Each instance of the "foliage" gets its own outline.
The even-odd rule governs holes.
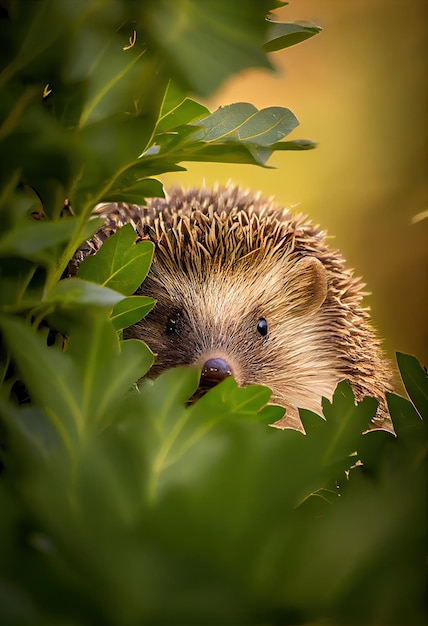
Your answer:
[[[153,250],[150,242],[136,242],[132,227],[125,227],[82,264],[76,278],[61,279],[73,252],[101,225],[89,215],[98,201],[119,200],[143,203],[145,197],[164,193],[155,175],[181,169],[185,160],[243,162],[265,166],[273,150],[312,148],[312,142],[283,140],[298,124],[292,111],[273,106],[259,111],[249,103],[236,103],[211,113],[189,95],[207,95],[232,73],[249,66],[271,67],[266,53],[300,42],[320,30],[312,25],[272,23],[263,17],[281,3],[274,0],[219,1],[117,0],[97,1],[42,0],[31,2],[7,2],[0,5],[0,32],[3,44],[0,79],[0,221],[0,428],[3,471],[0,477],[0,617],[4,624],[303,623],[314,622],[423,622],[424,559],[420,549],[426,540],[423,505],[425,493],[428,393],[425,373],[413,357],[398,355],[398,362],[411,402],[391,393],[388,402],[398,437],[382,431],[363,434],[377,406],[369,397],[356,406],[347,384],[340,384],[331,403],[324,401],[324,419],[302,410],[307,435],[270,428],[283,409],[267,404],[271,393],[263,387],[238,388],[230,378],[193,404],[188,404],[198,384],[198,372],[188,369],[171,370],[154,381],[142,380],[155,357],[141,341],[121,339],[121,330],[144,316],[155,303],[149,298],[132,295],[149,271]]]

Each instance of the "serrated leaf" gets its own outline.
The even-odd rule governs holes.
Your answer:
[[[84,279],[100,284],[128,296],[133,294],[141,284],[148,273],[152,259],[154,247],[150,241],[143,241],[136,244],[136,234],[131,224],[127,224],[106,240],[95,255],[87,257],[80,265],[77,276]]]
[[[416,357],[397,352],[396,357],[402,379],[410,398],[420,415],[424,419],[428,419],[428,379],[426,371],[423,370]]]
[[[347,382],[342,382],[337,386],[331,402],[324,398],[322,402],[325,421],[315,414],[308,411],[300,411],[300,415],[309,440],[308,444],[313,450],[306,453],[313,457],[314,467],[318,467],[319,476],[315,477],[314,488],[317,481],[318,488],[331,486],[327,478],[335,474],[335,480],[339,481],[344,478],[345,472],[357,461],[351,455],[359,449],[363,432],[369,427],[370,421],[374,416],[377,408],[377,401],[372,398],[365,398],[359,404],[355,403],[353,393]],[[309,476],[307,481],[309,485]]]
[[[286,23],[270,22],[268,30],[266,42],[263,49],[267,52],[271,52],[283,49],[290,46],[297,44],[315,35],[323,29],[315,24],[297,23]]]
[[[156,301],[152,298],[144,296],[129,296],[117,303],[112,312],[111,319],[116,330],[124,329],[140,321],[153,307]]]

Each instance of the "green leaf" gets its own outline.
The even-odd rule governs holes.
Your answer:
[[[290,46],[297,44],[315,35],[323,29],[315,24],[303,23],[287,23],[269,22],[269,25],[266,42],[263,49],[267,52],[271,52],[283,49]]]
[[[428,456],[428,419],[422,419],[412,403],[412,402],[395,394],[387,393],[386,395],[388,407],[397,437],[396,445],[394,451],[394,463],[399,463],[411,467],[421,467],[427,462]]]
[[[428,379],[426,371],[423,370],[417,359],[414,356],[403,354],[397,351],[396,355],[399,368],[402,379],[410,398],[420,415],[424,419],[428,419]]]
[[[111,315],[111,320],[116,330],[121,330],[133,325],[142,319],[152,309],[156,302],[154,299],[144,296],[128,296],[116,304]]]
[[[147,197],[164,197],[163,184],[158,180],[146,177],[147,171],[145,164],[138,161],[125,170],[125,171],[116,177],[114,184],[109,190],[108,195],[99,198],[100,202],[106,201],[110,198],[114,198],[115,202],[124,202],[145,205]]]
[[[155,382],[147,381],[143,384],[142,391],[147,419],[152,421],[154,438],[148,438],[145,443],[151,448],[146,450],[152,460],[148,491],[150,499],[154,499],[159,488],[163,488],[174,476],[177,469],[176,462],[192,463],[185,455],[202,441],[216,424],[229,418],[251,420],[256,419],[258,413],[266,404],[271,394],[270,390],[264,387],[252,386],[240,389],[232,378],[227,379],[206,394],[190,407],[184,406],[196,390],[199,382],[200,371],[189,368],[177,368],[168,371],[157,378]],[[165,476],[167,470],[172,472]],[[270,410],[269,418],[273,417]]]
[[[275,143],[271,146],[273,150],[278,151],[293,150],[308,150],[313,149],[317,147],[316,143],[312,141],[304,139],[300,139],[302,140],[284,141]]]
[[[270,63],[262,50],[267,25],[264,19],[273,4],[262,0],[231,3],[229,0],[220,0],[208,3],[201,3],[196,0],[189,0],[185,5],[164,0],[153,0],[144,4],[140,22],[145,26],[151,44],[161,57],[169,75],[184,89],[206,96],[213,92],[228,76],[248,67],[270,67]]]
[[[57,221],[29,221],[26,223],[21,223],[17,228],[10,230],[0,238],[0,257],[18,257],[37,261],[44,264],[49,264],[54,262],[53,248],[57,245],[71,238],[78,224],[77,220],[72,218],[68,218]]]
[[[301,418],[309,439],[308,444],[309,448],[305,454],[309,454],[313,459],[313,467],[318,467],[318,476],[315,476],[314,489],[332,486],[328,481],[328,477],[334,475],[337,482],[344,480],[346,471],[359,459],[350,455],[359,450],[361,444],[362,434],[369,427],[370,421],[375,415],[377,404],[375,399],[367,397],[357,404],[350,386],[345,382],[341,382],[336,389],[331,402],[324,398],[322,402],[325,421],[315,414],[308,411],[300,411]],[[305,482],[309,483],[309,476]],[[304,475],[307,470],[303,470]]]
[[[106,286],[125,295],[132,295],[142,283],[149,270],[153,255],[153,244],[147,240],[135,244],[136,234],[131,224],[127,224],[111,236],[107,238],[96,254],[85,259],[80,266],[78,272],[78,277],[87,280]]]
[[[162,114],[156,127],[156,134],[173,131],[176,128],[185,124],[191,123],[208,116],[210,112],[206,107],[195,101],[188,98],[186,98],[180,103],[166,113]]]
[[[82,433],[84,420],[79,403],[79,376],[69,355],[47,347],[42,338],[34,332],[20,320],[7,316],[0,316],[0,326],[7,346],[22,378],[32,398],[45,413],[69,451],[76,443],[78,436]]]
[[[120,302],[124,298],[123,294],[106,287],[78,278],[67,278],[58,282],[44,299],[43,302],[47,304],[55,303],[64,309],[80,309],[84,307],[98,307],[111,309]]]
[[[208,143],[215,142],[240,141],[244,143],[267,147],[279,141],[297,127],[298,121],[290,110],[282,107],[269,107],[259,111],[255,106],[247,103],[236,103],[220,108],[208,117],[198,122],[201,130],[193,136],[193,140],[197,139]]]
[[[32,308],[38,304],[42,298],[44,286],[44,276],[37,272],[37,265],[24,259],[13,259],[0,259],[0,276],[1,280],[0,299],[0,307],[7,309],[8,307],[21,308],[25,311]]]

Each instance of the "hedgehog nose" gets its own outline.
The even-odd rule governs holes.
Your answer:
[[[230,365],[223,359],[219,358],[210,358],[203,364],[201,375],[201,385],[205,387],[213,387],[226,378],[233,375]]]

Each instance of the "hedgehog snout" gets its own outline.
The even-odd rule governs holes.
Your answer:
[[[233,375],[232,368],[226,360],[222,358],[210,358],[203,364],[201,373],[200,386],[204,388],[209,388],[213,387],[226,378]]]

